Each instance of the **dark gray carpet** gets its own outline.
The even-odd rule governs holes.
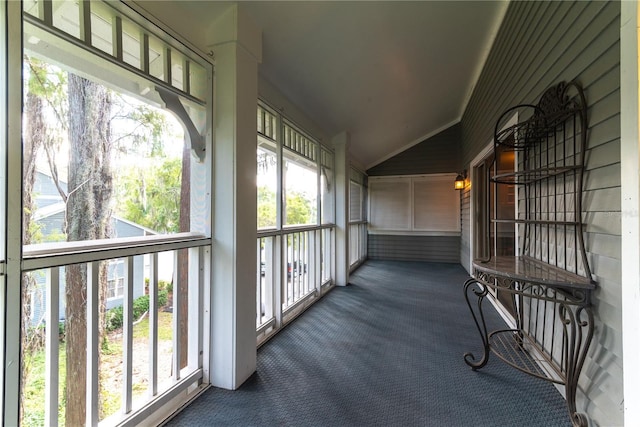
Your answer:
[[[552,384],[525,375],[507,366],[494,356],[481,371],[474,372],[463,362],[463,353],[473,351],[480,357],[481,342],[463,297],[462,286],[468,275],[459,265],[429,263],[369,261],[351,277],[351,285],[345,288],[336,288],[259,350],[257,371],[237,392],[211,388],[167,424],[171,426],[555,426],[570,426],[570,421],[564,400]],[[503,321],[490,309],[489,325],[499,326]]]

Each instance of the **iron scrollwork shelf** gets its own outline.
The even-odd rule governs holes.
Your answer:
[[[565,386],[567,404],[573,425],[587,427],[587,417],[576,409],[576,396],[579,378],[593,336],[594,320],[591,304],[592,291],[596,288],[584,248],[581,199],[587,129],[586,101],[580,85],[563,82],[546,90],[537,105],[524,104],[508,109],[496,123],[494,143],[495,169],[487,178],[492,183],[519,186],[516,219],[489,218],[487,228],[506,222],[514,223],[520,250],[517,256],[497,256],[492,252],[484,259],[474,260],[472,277],[464,283],[465,297],[482,340],[483,350],[480,358],[470,352],[464,355],[465,362],[474,370],[484,367],[492,354],[519,371]],[[513,317],[514,326],[489,332],[483,312],[483,302],[490,295],[505,304]],[[496,172],[500,156],[515,151],[516,169],[513,173]],[[516,111],[520,114],[518,124],[504,127]],[[499,248],[498,233],[494,233],[494,244],[487,247]]]

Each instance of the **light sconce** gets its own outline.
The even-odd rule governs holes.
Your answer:
[[[455,180],[454,187],[457,190],[463,190],[465,187],[465,182],[467,175],[467,173],[466,168],[462,173],[458,174]]]

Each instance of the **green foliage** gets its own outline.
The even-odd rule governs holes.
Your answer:
[[[159,280],[158,285],[160,290],[164,290],[168,293],[171,293],[173,290],[173,283],[169,281]]]
[[[119,329],[123,326],[123,306],[117,306],[107,311],[106,316],[106,330],[110,332]],[[133,300],[133,316],[134,322],[140,319],[143,315],[149,311],[149,295],[144,295]],[[162,307],[167,304],[168,298],[168,294],[166,290],[162,290],[158,292],[158,307]]]
[[[27,92],[46,99],[50,107],[55,109],[54,113],[63,118],[65,113],[63,110],[67,104],[62,101],[66,98],[67,78],[67,73],[58,68],[36,58],[25,55],[25,74],[29,78],[24,80]]]
[[[113,331],[122,327],[123,323],[123,306],[117,306],[107,311],[105,318],[106,326],[106,331]]]
[[[298,192],[288,191],[286,197],[286,224],[291,225],[308,224],[315,221],[313,217],[316,210],[314,205],[312,207],[312,201],[304,194]]]
[[[292,191],[288,191],[286,195],[286,214],[285,223],[288,225],[310,224],[315,222],[315,217],[316,208],[312,200],[303,193]],[[258,198],[257,199],[257,206],[258,228],[276,227],[276,210],[277,208],[276,195],[274,191],[265,186],[262,186],[257,189]]]
[[[28,225],[28,230],[26,232],[29,237],[29,241],[32,243],[40,243],[43,239],[43,235],[42,231],[43,225],[40,223],[34,221],[30,221]],[[25,205],[23,209],[25,215],[31,215],[33,212]]]
[[[119,204],[117,208],[117,214],[128,220],[161,233],[173,233],[179,231],[180,202],[180,192],[182,168],[181,159],[175,158],[173,159],[166,159],[161,163],[147,168],[143,173],[141,169],[132,169],[118,180]]]
[[[158,307],[162,307],[166,305],[168,301],[168,291],[164,290],[158,292]]]
[[[37,426],[39,427],[44,425],[44,413],[45,371],[46,367],[45,360],[45,349],[31,352],[25,352],[23,363],[27,363],[31,368],[26,374],[27,378],[23,392],[24,414],[19,425],[24,426]],[[65,344],[60,344],[58,363],[59,361],[59,377],[61,382],[60,389],[63,390],[65,386],[66,362],[66,355]],[[65,400],[64,392],[59,397],[59,413],[58,415],[59,425],[64,425]]]
[[[257,188],[257,208],[258,228],[276,227],[276,193],[265,186],[262,186]]]
[[[108,339],[106,335],[102,337],[101,349],[101,353],[103,354],[110,355],[115,353],[113,347]]]
[[[144,295],[134,300],[133,305],[133,314],[134,320],[137,320],[149,310],[149,295]]]
[[[68,236],[58,229],[52,229],[46,236],[42,236],[42,242],[59,242],[66,241]]]

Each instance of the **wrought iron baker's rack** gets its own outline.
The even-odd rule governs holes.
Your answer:
[[[483,355],[478,360],[471,352],[464,355],[465,362],[475,370],[482,368],[493,354],[515,368],[539,378],[563,385],[572,422],[576,426],[586,426],[588,422],[585,415],[577,411],[576,398],[579,377],[592,339],[594,320],[591,305],[591,294],[597,285],[592,278],[584,243],[582,216],[582,192],[587,134],[587,105],[581,86],[575,82],[562,82],[546,90],[537,105],[523,104],[506,110],[496,124],[494,139],[495,166],[504,153],[515,152],[516,165],[515,172],[501,173],[494,168],[487,178],[494,183],[518,186],[516,219],[491,218],[494,228],[501,222],[512,222],[517,232],[519,251],[515,256],[498,256],[490,253],[488,258],[475,260],[473,264],[474,277],[466,281],[464,287],[465,297],[483,342]],[[514,327],[489,332],[483,312],[483,302],[489,294],[496,292],[509,296],[514,313]],[[510,127],[503,124],[518,112],[518,122]]]

